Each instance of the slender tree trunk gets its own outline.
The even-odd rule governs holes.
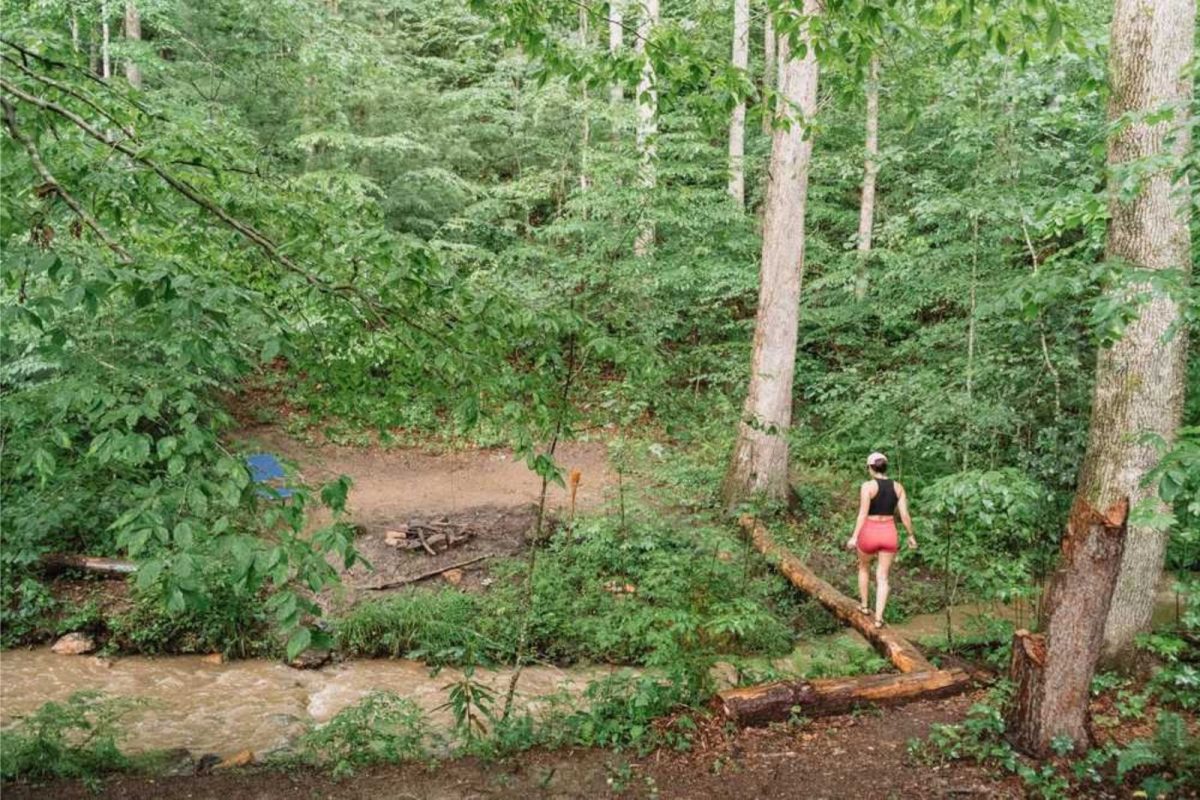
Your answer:
[[[862,300],[865,296],[869,278],[867,264],[872,245],[876,188],[876,180],[878,169],[879,60],[878,55],[873,55],[870,61],[866,89],[865,156],[857,243],[858,271],[855,289],[856,298]]]
[[[651,206],[653,194],[657,184],[656,156],[657,118],[657,81],[653,64],[645,46],[659,20],[660,11],[659,0],[641,0],[641,12],[638,18],[636,52],[643,57],[641,75],[637,90],[637,116],[636,143],[640,157],[639,182],[643,190],[643,203],[645,207]],[[639,224],[639,230],[634,243],[634,254],[640,257],[648,255],[653,246],[655,237],[655,227],[652,221],[644,220]]]
[[[109,15],[109,8],[107,2],[102,2],[100,7],[102,36],[101,49],[101,77],[106,80],[111,78],[110,30]]]
[[[590,184],[588,172],[588,153],[590,146],[590,120],[588,112],[588,90],[585,82],[582,88],[582,97],[583,105],[582,109],[580,163],[579,183],[581,191],[587,191]],[[579,36],[581,49],[586,49],[588,44],[588,9],[582,5],[579,10]]]
[[[623,30],[623,8],[625,0],[610,0],[608,18],[609,53],[611,57],[616,57],[622,49]],[[620,82],[615,82],[610,89],[610,99],[612,104],[617,105],[623,100],[623,90]]]
[[[73,53],[79,53],[80,49],[80,34],[78,16],[73,10],[70,15],[69,23],[72,46]]]
[[[1121,203],[1115,183],[1110,189],[1107,259],[1148,271],[1173,270],[1190,271],[1189,194],[1185,181],[1173,181],[1179,159],[1190,151],[1189,131],[1184,125],[1193,88],[1185,67],[1193,57],[1196,0],[1115,0],[1110,49],[1110,120],[1131,116],[1136,121],[1120,130],[1109,143],[1108,166],[1118,173],[1133,162],[1145,163],[1168,154],[1175,157],[1144,179],[1135,198]],[[1157,451],[1142,435],[1155,433],[1169,444],[1174,441],[1181,420],[1186,372],[1187,337],[1180,324],[1180,303],[1146,281],[1129,288],[1125,298],[1144,292],[1151,298],[1139,306],[1137,316],[1114,346],[1099,353],[1087,452],[1081,470],[1077,495],[1097,507],[1106,507],[1119,498],[1157,503],[1156,487],[1142,487],[1143,476],[1157,463]],[[1116,661],[1128,656],[1135,635],[1149,628],[1168,532],[1133,525],[1125,549],[1120,573],[1105,629],[1104,658]],[[1144,115],[1174,106],[1175,118],[1149,125],[1142,121]]]
[[[126,40],[134,42],[141,41],[142,37],[140,15],[134,0],[125,0],[124,33]],[[125,62],[125,71],[126,77],[131,86],[141,89],[142,85],[142,77],[140,69],[132,57]]]
[[[788,492],[788,457],[787,432],[790,425],[800,293],[804,264],[805,216],[812,141],[809,128],[817,109],[818,64],[807,32],[799,37],[806,45],[804,58],[793,58],[786,38],[779,41],[780,89],[784,102],[800,116],[788,127],[774,130],[765,212],[760,284],[749,388],[729,469],[722,489],[723,498],[730,507],[760,492],[772,500],[785,500]],[[820,0],[804,0],[804,14],[813,19],[820,13]]]
[[[733,109],[729,132],[729,172],[728,193],[740,209],[745,207],[744,150],[746,108],[745,100],[741,99]],[[745,72],[748,67],[749,23],[749,0],[733,0],[734,19],[732,53],[732,68]]]
[[[762,92],[764,99],[776,88],[777,72],[778,63],[776,54],[777,42],[770,5],[766,3],[764,13],[764,66],[762,88]],[[764,133],[770,135],[774,115],[769,105],[763,109],[762,127]]]

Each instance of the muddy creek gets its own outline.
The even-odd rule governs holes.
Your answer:
[[[195,753],[228,754],[245,748],[261,755],[287,746],[312,723],[322,723],[374,690],[391,690],[416,702],[437,726],[449,726],[449,710],[437,710],[447,699],[446,685],[462,677],[459,670],[445,669],[433,677],[425,664],[407,660],[364,660],[332,664],[320,670],[298,670],[270,660],[243,660],[215,665],[198,656],[100,658],[92,656],[61,656],[41,648],[0,652],[0,725],[5,727],[49,701],[62,701],[76,691],[99,690],[110,696],[143,698],[149,705],[134,711],[122,727],[128,734],[122,745],[130,752],[183,748]],[[611,672],[613,668],[574,668],[566,670],[536,665],[523,670],[516,695],[517,707],[528,707],[532,699],[562,690],[578,695],[591,681]],[[479,669],[474,677],[497,691],[497,702],[502,702],[512,671]]]

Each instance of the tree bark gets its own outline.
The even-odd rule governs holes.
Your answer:
[[[622,48],[623,30],[623,8],[625,0],[610,0],[608,18],[609,53],[612,58],[618,56]],[[619,81],[613,84],[610,90],[610,100],[613,105],[619,104],[624,98],[622,86]]]
[[[124,34],[127,41],[140,42],[142,38],[140,15],[134,0],[126,0],[124,19]],[[134,59],[130,56],[125,63],[125,75],[131,86],[141,89],[142,85],[142,76],[141,71]]]
[[[1186,180],[1173,180],[1179,161],[1190,149],[1188,129],[1184,125],[1193,88],[1185,67],[1193,56],[1196,9],[1195,0],[1115,0],[1110,49],[1110,120],[1133,117],[1108,143],[1109,171],[1172,156],[1143,180],[1134,199],[1122,202],[1115,178],[1110,189],[1110,218],[1106,259],[1148,271],[1178,270],[1190,273],[1189,196]],[[1079,480],[1078,496],[1094,507],[1106,508],[1118,498],[1127,498],[1134,507],[1143,501],[1157,503],[1156,486],[1141,486],[1144,476],[1157,463],[1158,453],[1142,436],[1151,432],[1172,444],[1181,421],[1186,373],[1187,337],[1180,325],[1180,303],[1146,280],[1126,289],[1124,296],[1131,304],[1136,293],[1147,293],[1151,298],[1139,306],[1137,316],[1114,346],[1099,352],[1088,445]],[[1135,635],[1149,628],[1168,532],[1135,525],[1130,531],[1105,631],[1104,658],[1115,662],[1129,655]],[[1174,107],[1175,117],[1152,125],[1142,121],[1145,114]]]
[[[790,551],[776,543],[765,526],[747,515],[738,520],[740,525],[758,551],[772,561],[794,586],[812,596],[836,617],[859,631],[881,655],[887,657],[900,672],[928,672],[936,669],[916,647],[888,627],[875,628],[871,615],[860,613],[857,603],[837,590],[818,576]]]
[[[739,208],[744,208],[745,202],[744,161],[746,104],[743,97],[735,106],[732,113],[729,132],[729,172],[728,191],[731,197]],[[744,73],[748,67],[749,27],[749,0],[733,0],[734,22],[731,64],[733,68]]]
[[[916,672],[897,675],[891,674],[805,681],[785,681],[757,686],[726,690],[717,694],[716,706],[726,718],[740,726],[758,726],[785,721],[794,714],[811,718],[847,712],[862,706],[883,706],[948,696],[965,690],[973,684],[972,676],[962,668]]]
[[[869,278],[867,264],[872,245],[878,160],[879,55],[873,55],[870,61],[866,89],[865,156],[857,243],[858,273],[855,288],[856,299],[862,300],[865,296]]]
[[[657,122],[657,82],[653,63],[647,52],[647,42],[659,20],[659,0],[641,0],[641,12],[638,17],[636,52],[642,56],[641,76],[637,89],[637,112],[636,145],[640,157],[639,182],[643,192],[643,209],[652,206],[653,193],[657,185],[656,154]],[[639,257],[647,256],[653,247],[656,234],[655,225],[652,221],[643,217],[634,244],[634,254]]]
[[[764,13],[764,66],[762,88],[764,101],[776,87],[776,78],[778,65],[776,51],[777,42],[770,5],[766,2]],[[763,109],[762,125],[764,134],[770,135],[772,130],[773,112],[769,105]]]
[[[1062,545],[1062,563],[1051,579],[1044,606],[1045,637],[1019,631],[1014,635],[1011,676],[1016,688],[1006,725],[1009,738],[1016,747],[1032,755],[1044,758],[1052,752],[1055,740],[1068,741],[1077,753],[1090,746],[1087,723],[1090,686],[1103,640],[1105,620],[1120,567],[1129,505],[1123,498],[1101,515],[1081,497],[1076,498]]]
[[[786,435],[790,425],[800,294],[804,262],[805,216],[812,141],[808,127],[816,116],[818,67],[810,35],[805,30],[798,35],[805,46],[804,58],[793,58],[788,39],[779,39],[780,91],[784,102],[800,116],[774,131],[765,212],[759,295],[749,386],[732,458],[722,489],[723,500],[730,508],[755,495],[782,502],[787,497],[788,449]],[[820,0],[804,0],[804,13],[811,19],[820,14]]]

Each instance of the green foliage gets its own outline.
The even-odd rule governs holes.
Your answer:
[[[329,769],[335,777],[350,776],[356,769],[379,764],[396,764],[408,761],[429,759],[435,740],[424,713],[413,701],[389,691],[375,691],[339,712],[330,720],[306,733],[298,742],[295,756],[303,763]]]
[[[1159,663],[1147,688],[1162,702],[1186,710],[1194,711],[1200,708],[1200,647],[1197,643],[1197,634],[1200,630],[1200,612],[1197,608],[1197,600],[1200,596],[1200,585],[1193,579],[1176,587],[1180,594],[1181,603],[1186,604],[1186,610],[1177,628],[1158,631],[1138,637],[1138,647],[1153,656]]]
[[[94,780],[104,773],[130,770],[136,763],[121,752],[117,744],[121,737],[120,722],[140,704],[128,700],[107,698],[97,692],[77,692],[62,703],[47,703],[0,734],[0,776],[5,780],[36,780],[59,778]]]
[[[1035,575],[1045,574],[1052,563],[1061,523],[1049,509],[1045,490],[1016,469],[988,471],[972,470],[950,474],[935,481],[921,491],[918,500],[924,518],[929,520],[918,555],[924,563],[942,570],[964,584],[972,595],[1010,599]]]
[[[1159,712],[1154,736],[1149,739],[1136,739],[1124,747],[1112,744],[1093,749],[1069,762],[1063,759],[1071,750],[1071,742],[1053,743],[1061,761],[1036,762],[1018,755],[1004,737],[1005,725],[1001,709],[1011,693],[1011,686],[1001,684],[984,702],[973,705],[963,723],[934,725],[927,739],[909,741],[909,754],[925,763],[940,763],[961,759],[998,767],[1020,777],[1029,795],[1051,800],[1106,790],[1138,780],[1142,790],[1150,797],[1170,797],[1178,789],[1192,786],[1200,776],[1200,740],[1189,732],[1186,722],[1177,714],[1165,711]],[[1101,677],[1093,689],[1110,688],[1111,679]]]

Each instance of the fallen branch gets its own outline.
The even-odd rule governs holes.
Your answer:
[[[388,583],[375,585],[356,587],[363,589],[375,591],[395,588],[414,583],[439,575],[450,570],[467,566],[491,557],[490,555],[484,555],[452,564],[411,577]]]
[[[794,554],[776,543],[765,526],[747,514],[739,519],[739,524],[762,554],[778,564],[780,570],[794,586],[812,596],[839,619],[857,629],[879,652],[890,660],[903,673],[930,672],[937,670],[915,646],[889,628],[876,628],[872,617],[859,611],[858,604],[818,576]]]
[[[758,726],[785,721],[792,716],[818,717],[844,713],[860,706],[883,706],[948,696],[965,690],[973,684],[972,676],[962,668],[942,670],[804,681],[786,681],[722,691],[716,697],[717,708],[727,719],[741,726]]]
[[[75,569],[99,574],[108,577],[115,578],[124,577],[135,572],[137,567],[134,562],[126,560],[79,555],[57,554],[48,554],[40,557],[40,563],[45,570],[52,571],[60,571],[68,569]]]

